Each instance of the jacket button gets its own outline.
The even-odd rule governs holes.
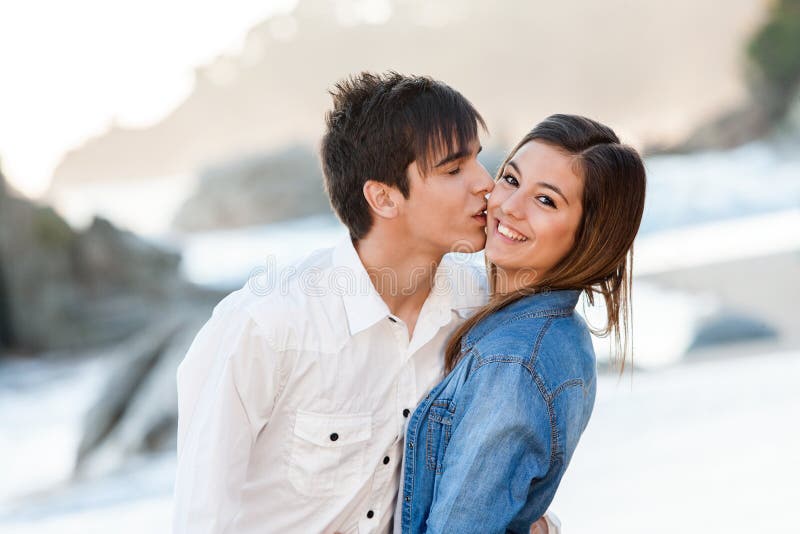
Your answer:
[[[332,441],[336,441],[340,438],[339,437],[338,433],[335,433],[335,432],[330,435],[330,440]]]
[[[387,456],[383,458],[383,464],[385,465],[389,463],[390,462],[390,458],[391,457]]]
[[[366,516],[370,519],[374,517],[374,512],[371,510],[367,512]]]
[[[402,413],[404,417],[408,417],[410,413],[410,410],[406,408],[407,409],[404,409]]]
[[[414,446],[413,442],[409,442],[408,448],[411,450],[413,450]]]

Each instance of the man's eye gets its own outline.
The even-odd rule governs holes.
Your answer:
[[[504,180],[510,185],[516,187],[519,185],[519,184],[516,178],[510,175],[505,175],[501,178]]]
[[[553,200],[549,197],[545,195],[541,195],[536,197],[541,203],[549,206],[554,208],[557,206],[556,205]]]

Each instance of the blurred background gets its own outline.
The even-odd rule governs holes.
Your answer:
[[[794,511],[800,496],[800,22],[800,0],[608,0],[596,1],[360,0],[64,2],[33,0],[0,3],[0,492],[1,533],[168,533],[175,458],[175,369],[215,303],[260,267],[276,268],[346,235],[324,198],[317,152],[332,83],[359,69],[429,74],[454,86],[475,104],[489,125],[482,162],[494,173],[505,152],[537,122],[555,111],[584,114],[608,124],[646,155],[649,194],[634,267],[634,362],[622,377],[608,365],[605,340],[597,340],[600,381],[595,413],[553,504],[566,532],[800,532]]]

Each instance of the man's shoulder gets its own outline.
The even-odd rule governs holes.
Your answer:
[[[255,270],[242,287],[230,293],[217,304],[212,315],[231,322],[252,321],[276,351],[297,349],[321,336],[329,340],[327,328],[329,322],[327,318],[340,313],[341,299],[327,289],[327,280],[333,267],[332,248],[316,250],[304,258],[288,265],[277,268]]]

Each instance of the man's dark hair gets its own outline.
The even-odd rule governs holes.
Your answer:
[[[478,136],[478,125],[485,129],[485,122],[469,101],[448,85],[425,76],[405,76],[392,71],[381,74],[363,72],[340,81],[331,91],[333,107],[326,116],[326,132],[322,140],[321,155],[326,188],[333,210],[349,230],[351,239],[362,239],[372,227],[372,216],[362,190],[366,180],[374,180],[397,188],[407,199],[410,190],[406,169],[415,160],[424,176],[429,174],[437,164],[433,159],[457,153],[469,154],[469,146]]]

